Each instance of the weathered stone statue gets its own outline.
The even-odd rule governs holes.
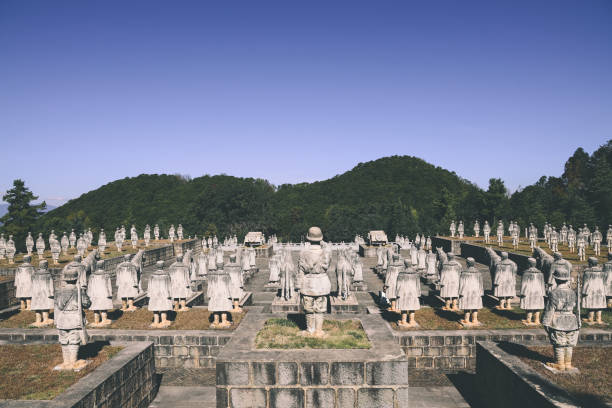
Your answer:
[[[72,229],[70,234],[69,237],[70,248],[74,248],[75,247],[77,238],[75,233],[74,229]]]
[[[437,256],[430,249],[426,256],[425,260],[426,266],[426,276],[432,278],[437,276]]]
[[[353,272],[353,281],[354,283],[358,283],[363,282],[363,268],[359,258],[359,255],[355,252],[354,252],[351,260],[352,264]]]
[[[498,245],[501,246],[499,247],[503,246],[503,238],[504,228],[502,220],[498,221],[498,225],[496,231]]]
[[[59,259],[61,251],[61,247],[60,242],[56,239],[54,238],[50,240],[50,250],[54,264],[56,265],[59,263]]]
[[[544,307],[544,299],[546,292],[543,273],[536,266],[536,259],[531,256],[528,260],[529,267],[523,272],[521,283],[520,298],[520,308],[527,311],[527,316],[522,322],[526,325],[540,325],[540,312]]]
[[[112,294],[112,290],[110,277],[104,269],[104,261],[102,260],[97,261],[97,262],[95,271],[90,275],[87,293],[91,301],[90,309],[94,311],[94,322],[90,324],[93,327],[101,327],[110,325],[112,321],[108,319],[107,311],[113,309]]]
[[[457,230],[460,239],[463,239],[464,235],[465,229],[463,222],[464,221],[459,221],[459,224]]]
[[[551,367],[561,371],[574,369],[571,363],[572,360],[573,348],[577,344],[579,332],[579,320],[573,311],[576,304],[577,295],[569,286],[570,274],[568,270],[560,269],[554,272],[555,285],[554,289],[550,292],[542,318],[542,323],[554,348],[555,362],[551,363],[546,363]]]
[[[341,250],[338,255],[338,259],[336,268],[336,272],[338,289],[337,297],[341,298],[342,300],[346,300],[350,294],[351,281],[351,277],[353,270],[351,263],[345,250]]]
[[[401,319],[396,323],[401,327],[416,327],[418,325],[415,319],[415,312],[420,309],[420,299],[421,294],[420,277],[416,270],[412,266],[410,260],[405,258],[403,267],[397,277],[393,295],[396,300],[396,309],[401,315]]]
[[[171,296],[174,301],[174,311],[188,311],[190,308],[186,306],[186,300],[191,293],[190,277],[188,267],[183,262],[183,255],[178,255],[175,262],[169,267],[169,273],[171,281]]]
[[[59,336],[59,341],[62,348],[63,359],[63,363],[55,367],[56,370],[79,370],[88,364],[86,360],[77,360],[79,346],[88,343],[87,334],[85,330],[86,323],[84,309],[90,307],[91,303],[85,289],[78,285],[79,269],[72,267],[68,267],[70,264],[63,269],[62,278],[64,285],[55,294],[54,317]]]
[[[171,242],[174,242],[175,238],[175,229],[173,224],[172,224],[169,229],[169,238]]]
[[[321,248],[321,243],[323,235],[319,227],[312,227],[308,230],[307,239],[311,246],[305,248],[300,254],[298,265],[298,269],[303,273],[303,280],[301,290],[302,301],[304,310],[306,315],[307,329],[301,334],[319,337],[325,336],[323,329],[323,322],[324,314],[327,310],[327,298],[331,289],[331,283],[327,274],[327,269],[329,268],[330,260],[328,253]]]
[[[501,252],[501,260],[497,265],[495,273],[495,277],[493,282],[494,288],[494,296],[498,297],[499,301],[499,305],[495,308],[500,309],[512,309],[510,300],[516,296],[516,279],[517,267],[516,263],[508,258],[508,252]]]
[[[106,237],[104,230],[105,229],[101,229],[99,234],[98,243],[98,248],[101,253],[103,253],[105,249],[107,244]]]
[[[427,254],[425,250],[422,247],[418,250],[417,255],[417,269],[420,271],[424,271],[426,268],[426,258]]]
[[[608,252],[608,260],[603,266],[604,278],[605,292],[606,290],[607,306],[608,308],[612,308],[612,253]]]
[[[269,283],[278,283],[280,280],[280,261],[278,257],[277,256],[273,256],[270,260],[269,265],[270,272],[269,279]]]
[[[120,252],[122,251],[123,239],[122,234],[120,228],[117,228],[114,234],[114,241],[118,252]]]
[[[33,248],[34,248],[34,241],[32,235],[31,237],[31,232],[28,232],[28,236],[26,238],[26,246],[27,254],[31,256]]]
[[[537,233],[534,227],[533,228],[533,224],[531,224],[531,226],[529,229],[528,234],[529,234],[528,238],[530,245],[531,250],[534,250],[535,246],[536,248],[537,238]]]
[[[4,234],[0,234],[0,260],[4,259],[6,254],[6,241],[4,237]]]
[[[81,234],[80,233],[79,238],[77,241],[77,251],[80,256],[83,257],[85,256],[85,253],[87,249],[87,243],[85,239],[83,238],[83,234]]]
[[[158,225],[159,224],[155,224],[154,230],[154,234],[155,240],[159,240],[160,236],[160,229]]]
[[[280,261],[280,274],[281,297],[286,301],[292,299],[296,293],[296,269],[292,257],[291,250],[284,251]]]
[[[143,236],[145,243],[145,247],[148,247],[150,242],[151,234],[151,230],[149,225],[147,224],[146,224]]]
[[[137,246],[138,240],[138,236],[137,231],[134,224],[131,228],[130,231],[130,239],[132,247],[132,248],[136,248]]]
[[[459,295],[459,281],[461,266],[458,261],[456,261],[455,256],[451,251],[447,255],[447,261],[443,263],[440,281],[440,295],[445,301],[445,306],[441,309],[446,310],[458,310],[457,299]]]
[[[604,284],[604,273],[601,267],[598,266],[598,260],[595,256],[588,259],[588,268],[585,269],[583,277],[582,294],[582,307],[588,311],[588,318],[584,320],[585,323],[590,324],[604,324],[601,317],[602,313],[602,309],[606,309],[606,290]]]
[[[592,239],[593,249],[596,256],[600,256],[601,240],[602,242],[603,237],[597,226],[595,226],[595,230],[593,231],[591,241]]]
[[[124,257],[124,261],[117,265],[116,273],[117,296],[122,302],[122,311],[134,311],[138,309],[134,304],[134,298],[138,296],[139,291],[138,283],[137,268],[130,260],[131,256],[127,253]]]
[[[416,268],[418,264],[418,248],[414,245],[412,245],[410,249],[410,253],[411,265]]]
[[[37,254],[40,259],[44,257],[44,252],[46,248],[45,242],[43,236],[42,238],[42,233],[39,233],[39,235],[36,241],[36,246]]]
[[[484,294],[483,280],[482,275],[475,266],[475,262],[474,258],[468,257],[466,260],[467,268],[461,272],[459,286],[459,308],[465,312],[464,319],[460,321],[465,326],[481,325],[477,318],[478,310],[483,307],[482,298]]]
[[[14,262],[14,258],[16,251],[15,243],[14,243],[13,239],[13,235],[9,235],[8,241],[6,243],[6,255],[8,259],[9,264],[13,264]]]
[[[224,269],[224,265],[219,263],[213,271],[209,269],[207,295],[209,299],[208,304],[208,309],[213,315],[213,321],[210,327],[213,328],[223,328],[231,326],[231,322],[227,320],[227,315],[233,308],[230,289],[231,279]]]
[[[586,258],[586,253],[587,239],[584,234],[581,233],[577,235],[577,240],[578,256],[580,261],[584,261]]]
[[[242,273],[240,265],[236,261],[236,255],[232,254],[229,258],[229,264],[225,265],[224,269],[230,278],[230,296],[232,300],[233,304],[233,312],[239,313],[244,310],[239,306],[240,301],[244,295],[243,289],[244,285]]]
[[[485,243],[488,244],[490,243],[490,235],[491,229],[489,225],[487,220],[486,219],[483,228],[483,234],[485,239]]]
[[[155,328],[164,328],[170,326],[171,322],[167,318],[168,311],[172,310],[172,299],[170,291],[171,284],[169,275],[163,270],[164,261],[157,261],[155,272],[150,276],[147,291],[149,299],[148,310],[154,312],[154,317],[153,322],[150,327]]]
[[[426,248],[424,249],[429,250],[433,249],[432,248],[432,245],[431,238],[429,235],[426,240]]]
[[[517,250],[519,245],[519,236],[520,230],[516,227],[514,228],[512,228],[511,232],[512,244],[514,249]]]
[[[553,252],[557,252],[558,250],[558,240],[559,242],[558,234],[555,228],[553,226],[550,232],[550,247]]]
[[[572,264],[568,261],[562,258],[562,254],[559,252],[555,252],[553,255],[553,260],[548,271],[548,276],[546,281],[547,285],[547,293],[553,289],[555,282],[553,274],[557,270],[562,270],[567,271],[568,274],[571,274],[572,268]]]
[[[207,255],[203,252],[200,252],[200,253],[197,258],[197,274],[200,279],[202,279],[206,277],[208,272],[208,259]]]
[[[612,253],[612,225],[609,225],[609,227],[606,233],[606,237],[607,243],[608,253]]]
[[[400,273],[404,268],[403,263],[400,259],[399,254],[392,254],[392,260],[387,270],[385,277],[385,282],[383,288],[391,304],[388,310],[392,312],[400,312],[400,309],[397,308],[397,280]]]
[[[40,260],[38,268],[34,274],[32,280],[32,295],[31,310],[35,311],[36,315],[36,320],[32,325],[36,327],[42,327],[54,324],[54,320],[49,318],[49,312],[54,306],[54,290],[53,279],[48,270],[48,265],[46,260]]]
[[[62,249],[62,253],[65,255],[68,255],[69,241],[68,236],[67,238],[66,232],[63,232],[63,235],[61,239],[60,244]]]
[[[16,298],[20,300],[21,305],[20,310],[31,310],[32,286],[32,281],[34,273],[34,267],[30,264],[31,258],[28,254],[23,257],[23,263],[19,265],[15,274],[14,284],[16,288]]]
[[[479,220],[476,220],[473,227],[475,237],[479,237],[480,229],[480,225],[478,221]]]
[[[450,228],[450,231],[451,237],[455,237],[456,231],[456,225],[454,220],[452,221],[451,222],[449,230]]]

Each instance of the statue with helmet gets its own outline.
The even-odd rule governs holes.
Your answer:
[[[324,314],[327,310],[327,298],[331,289],[331,283],[327,273],[330,263],[330,253],[321,247],[321,243],[323,236],[321,228],[314,226],[309,229],[306,237],[311,246],[305,247],[300,254],[298,264],[298,268],[303,276],[301,287],[302,304],[306,315],[307,330],[300,333],[306,336],[324,337],[323,326],[323,322]]]

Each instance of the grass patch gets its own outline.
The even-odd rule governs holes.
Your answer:
[[[51,400],[82,378],[94,370],[101,364],[111,358],[123,348],[106,345],[102,346],[98,343],[93,343],[81,348],[78,358],[92,360],[88,366],[79,372],[65,371],[53,371],[53,367],[63,362],[60,344],[44,345],[0,345],[0,377],[4,379],[0,387],[0,399],[29,400]]]
[[[612,381],[612,349],[608,347],[575,347],[573,355],[572,364],[580,370],[580,374],[570,375],[556,375],[543,367],[542,363],[553,361],[553,346],[525,346],[513,344],[505,344],[504,350],[518,357],[536,371],[566,390],[584,407],[605,407],[612,403],[612,398],[610,394],[610,385]]]
[[[371,346],[366,334],[361,324],[358,320],[324,320],[323,329],[329,336],[323,339],[299,336],[299,333],[305,326],[304,322],[280,318],[274,318],[266,321],[265,325],[258,333],[255,340],[256,348],[261,349],[265,348],[272,349],[369,349]]]

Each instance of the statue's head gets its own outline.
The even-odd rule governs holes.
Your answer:
[[[473,267],[475,264],[475,259],[473,257],[469,257],[466,259],[466,263],[468,267]]]
[[[537,263],[537,260],[535,258],[531,257],[530,256],[527,260],[527,261],[529,265],[529,267],[535,267]]]
[[[449,252],[448,251],[447,256],[449,260],[453,260],[455,258],[455,254],[453,252]]]
[[[508,259],[508,253],[504,251],[505,252],[501,252],[501,258],[505,260],[506,259]]]
[[[62,276],[62,280],[66,282],[67,283],[75,283],[78,277],[78,271],[75,267],[70,267],[65,269]]]
[[[182,262],[183,260],[183,256],[184,255],[180,254],[176,256],[176,261],[178,262]]]
[[[319,227],[313,226],[314,227],[310,227],[307,234],[306,239],[312,243],[310,244],[318,244],[322,241],[323,237],[322,231]]]
[[[96,268],[99,270],[104,270],[104,260],[98,260],[96,263]]]
[[[80,255],[79,256],[78,254],[74,256],[73,260],[76,262],[81,262],[82,259]]]
[[[598,263],[598,258],[596,257],[590,257],[589,256],[588,261],[589,266],[593,267],[597,265]]]
[[[230,263],[235,263],[236,261],[236,256],[235,254],[231,254],[229,257]]]
[[[131,256],[130,254],[126,254],[125,256],[124,254],[124,260],[127,261],[125,262],[130,261]]]
[[[47,269],[48,267],[48,261],[46,260],[40,260],[39,263],[39,269]]]
[[[561,253],[557,251],[557,252],[552,253],[555,260],[559,260],[562,259],[562,253]]]

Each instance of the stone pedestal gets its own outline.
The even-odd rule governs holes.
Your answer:
[[[355,313],[359,313],[359,305],[355,296],[352,292],[344,301],[341,297],[331,296],[330,295],[331,311],[332,314]]]
[[[518,297],[514,297],[510,299],[510,303],[513,308],[521,306],[520,305],[520,298]],[[499,298],[495,296],[491,293],[489,293],[484,295],[488,298],[497,304],[499,304]]]
[[[368,290],[368,284],[363,281],[359,282],[353,282],[350,286],[350,290],[353,292],[367,292]]]
[[[295,294],[291,299],[287,300],[278,296],[274,299],[272,303],[271,308],[272,313],[300,313],[301,311],[300,297],[299,294]]]
[[[280,283],[278,282],[274,283],[269,283],[265,285],[263,291],[266,292],[277,292],[280,288]]]

